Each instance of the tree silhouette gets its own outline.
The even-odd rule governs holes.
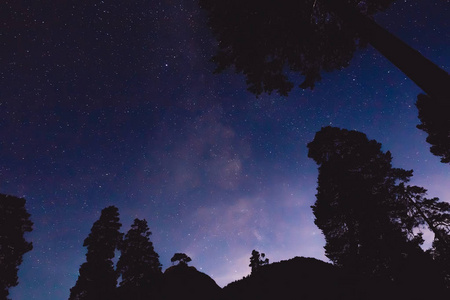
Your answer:
[[[260,268],[264,265],[270,264],[269,263],[269,259],[267,258],[265,258],[265,254],[263,253],[260,254],[258,251],[254,250],[253,250],[250,258],[250,262],[249,266],[251,267],[251,273],[253,274],[259,271]]]
[[[173,264],[178,261],[179,262],[178,265],[185,266],[187,266],[187,262],[188,263],[193,260],[192,259],[184,253],[175,253],[173,257],[171,259],[172,264]]]
[[[441,273],[444,278],[447,288],[450,288],[450,246],[449,248],[450,237],[449,232],[442,232],[441,235],[446,237],[443,239],[435,238],[432,245],[432,249],[429,250],[433,258],[438,264],[440,268]]]
[[[385,153],[381,151],[381,144],[373,140],[368,140],[364,133],[331,127],[325,127],[318,132],[312,142],[308,144],[309,151],[308,156],[314,159],[319,166],[318,185],[315,204],[312,206],[315,217],[315,223],[324,233],[326,241],[325,249],[327,257],[336,264],[344,267],[351,272],[393,280],[397,279],[408,259],[421,257],[423,253],[419,246],[423,241],[421,234],[415,233],[414,228],[421,222],[407,213],[412,209],[401,195],[400,185],[406,183],[412,175],[412,171],[393,168],[391,164],[391,155],[389,151]],[[419,191],[410,190],[411,195],[415,195]]]
[[[419,113],[418,117],[422,123],[416,126],[428,134],[426,141],[431,145],[430,152],[435,155],[441,157],[441,163],[450,163],[450,123],[449,110],[448,106],[443,105],[438,101],[432,97],[426,95],[420,94],[416,103]]]
[[[435,234],[435,238],[445,243],[447,242],[447,236],[450,232],[450,203],[440,201],[437,197],[431,199],[425,198],[427,190],[421,187],[415,186],[406,186],[402,183],[400,183],[395,191],[398,195],[398,199],[409,208],[407,214],[411,220],[414,220],[414,226],[425,225]]]
[[[23,198],[19,198],[12,196],[0,194],[0,299],[8,299],[9,292],[9,288],[13,287],[18,285],[18,269],[23,260],[23,255],[32,249],[32,243],[25,240],[24,235],[27,232],[31,232],[33,224],[30,220],[30,215],[26,210],[25,206],[26,200]]]
[[[409,206],[408,215],[415,220],[413,221],[418,225],[426,225],[434,234],[433,246],[430,252],[433,258],[437,263],[445,281],[448,287],[450,287],[450,203],[441,201],[437,198],[428,199],[424,197],[426,190],[416,186],[409,186],[405,187],[402,183],[399,186],[399,199]]]
[[[115,295],[118,275],[114,269],[113,260],[116,248],[122,237],[122,235],[119,231],[121,224],[119,221],[119,214],[118,209],[114,206],[110,206],[102,210],[100,218],[94,223],[90,233],[84,241],[83,246],[87,247],[86,262],[81,265],[79,272],[79,276],[75,285],[70,291],[70,295],[69,300],[77,300],[86,299],[90,300],[107,299],[112,299]]]
[[[135,219],[130,229],[123,240],[119,245],[119,250],[122,252],[117,264],[117,272],[121,277],[121,281],[119,285],[120,294],[123,295],[123,299],[149,299],[160,281],[161,277],[161,265],[159,260],[159,256],[155,251],[152,243],[149,238],[151,234],[146,220]]]
[[[282,95],[287,95],[294,85],[289,77],[289,73],[298,73],[304,76],[304,82],[300,84],[300,88],[313,88],[323,71],[328,72],[341,69],[348,66],[356,49],[364,47],[369,43],[401,70],[428,94],[445,103],[450,100],[450,78],[448,74],[426,58],[377,24],[371,19],[374,14],[389,7],[393,0],[306,0],[302,1],[290,0],[283,1],[267,0],[248,0],[244,1],[234,0],[223,1],[219,0],[200,0],[200,6],[208,11],[208,23],[219,43],[219,49],[213,59],[217,66],[216,73],[233,66],[237,72],[245,75],[249,91],[257,95],[266,92],[276,91]]]

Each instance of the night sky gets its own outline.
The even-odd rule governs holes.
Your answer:
[[[128,230],[134,218],[146,218],[153,233],[151,237],[164,269],[170,266],[170,259],[175,252],[184,252],[192,258],[191,265],[208,274],[221,286],[250,274],[249,257],[253,249],[263,252],[273,262],[298,256],[313,257],[327,261],[323,251],[324,238],[313,222],[314,218],[310,206],[314,203],[318,167],[307,156],[307,145],[321,127],[329,125],[362,131],[383,144],[383,150],[392,152],[394,166],[414,170],[412,183],[428,188],[428,196],[450,201],[450,168],[430,153],[425,133],[414,127],[419,123],[415,102],[420,89],[371,47],[357,52],[349,68],[324,75],[313,91],[296,89],[287,97],[263,95],[258,98],[246,91],[245,78],[230,71],[218,75],[212,73],[215,67],[209,60],[216,49],[216,42],[206,25],[205,15],[194,1],[171,0],[109,1],[5,1],[1,8],[0,103],[0,192],[25,198],[35,228],[26,238],[34,244],[34,249],[26,254],[19,273],[19,285],[10,290],[12,299],[66,299],[78,276],[78,268],[85,260],[86,249],[82,245],[103,208],[112,204],[119,208],[123,233]],[[444,69],[450,72],[450,2],[445,0],[399,0],[389,11],[376,15],[377,21]]]

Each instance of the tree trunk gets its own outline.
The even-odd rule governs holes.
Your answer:
[[[352,28],[356,28],[361,34],[366,36],[370,44],[413,81],[428,95],[436,99],[442,104],[450,105],[450,75],[444,70],[440,68],[417,51],[379,25],[371,19],[362,14],[344,0],[321,0],[327,6]]]

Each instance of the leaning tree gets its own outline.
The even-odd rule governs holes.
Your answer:
[[[328,72],[347,67],[356,50],[370,44],[408,76],[429,95],[445,102],[450,101],[450,92],[447,88],[450,84],[450,75],[372,20],[373,14],[387,9],[394,0],[288,0],[284,1],[268,0],[199,0],[200,6],[208,12],[208,23],[218,41],[219,50],[213,58],[219,72],[234,66],[236,72],[244,74],[250,91],[256,94],[275,91],[285,96],[294,86],[289,74],[296,73],[303,75],[304,80],[300,87],[311,89],[320,78],[323,71]]]
[[[212,60],[217,65],[216,72],[220,72],[233,67],[237,73],[242,73],[246,78],[248,90],[257,95],[276,91],[282,95],[288,95],[294,85],[294,79],[301,75],[303,81],[299,86],[303,88],[313,88],[316,82],[320,80],[322,73],[341,69],[348,66],[356,50],[370,44],[402,71],[426,93],[430,101],[424,102],[425,97],[419,98],[417,105],[422,124],[418,127],[429,134],[428,142],[432,145],[431,152],[443,157],[442,162],[448,162],[450,145],[450,124],[448,116],[450,112],[450,77],[448,73],[426,58],[417,51],[373,21],[373,15],[388,8],[396,0],[287,0],[283,1],[269,0],[199,0],[200,6],[207,11],[209,25],[218,41],[218,49]]]

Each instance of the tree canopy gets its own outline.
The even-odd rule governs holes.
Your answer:
[[[171,258],[171,262],[173,263],[178,262],[178,264],[183,266],[187,266],[187,262],[188,263],[193,260],[192,259],[184,253],[175,253],[173,257]]]
[[[365,134],[359,132],[330,127],[326,127],[317,133],[313,141],[308,144],[309,151],[308,156],[314,159],[319,166],[318,186],[316,197],[316,203],[312,206],[315,217],[315,224],[321,229],[325,236],[326,242],[325,248],[327,257],[336,264],[370,276],[374,275],[395,278],[397,270],[407,257],[418,255],[421,251],[419,247],[423,240],[420,234],[416,233],[413,229],[420,223],[415,219],[408,217],[409,205],[400,199],[398,186],[407,182],[412,175],[412,171],[393,168],[391,164],[392,157],[389,151],[385,153],[381,150],[381,144],[373,140],[368,140]]]
[[[417,127],[418,128],[424,131],[428,134],[426,141],[431,145],[430,152],[435,155],[441,157],[441,163],[450,163],[450,127],[449,106],[445,106],[432,97],[423,94],[419,94],[416,104],[419,112],[418,116],[421,122]]]
[[[412,175],[412,171],[395,168],[391,165],[392,158],[389,151],[383,153],[380,143],[368,139],[364,133],[327,126],[318,131],[313,141],[308,144],[308,156],[314,159],[319,166],[318,184],[315,204],[312,207],[315,218],[315,223],[323,232],[326,242],[325,246],[326,256],[337,265],[342,267],[356,280],[383,282],[384,287],[397,289],[400,294],[393,298],[428,297],[434,298],[447,292],[450,285],[450,204],[436,198],[428,199],[424,188],[407,184]],[[429,228],[434,234],[433,247],[426,252],[421,249],[423,228]],[[409,287],[419,285],[427,288],[415,291],[411,291]],[[359,284],[360,292],[364,290],[364,284]]]
[[[13,287],[18,285],[18,270],[23,260],[23,255],[33,249],[32,243],[27,241],[24,236],[26,232],[32,232],[33,223],[30,219],[30,215],[25,208],[26,199],[0,194],[0,299],[6,299],[9,294],[9,288]]]
[[[348,66],[355,51],[369,43],[373,46],[424,90],[428,94],[446,102],[450,101],[450,93],[447,88],[450,83],[450,75],[416,51],[371,20],[374,14],[389,7],[394,0],[306,0],[302,1],[250,0],[245,1],[231,0],[199,0],[200,6],[206,10],[208,15],[208,23],[218,41],[218,50],[212,59],[217,66],[216,72],[220,72],[233,66],[237,73],[242,73],[246,78],[248,90],[257,95],[262,93],[276,91],[282,95],[287,95],[294,85],[295,74],[303,75],[304,81],[300,84],[300,88],[313,88],[315,83],[321,78],[321,73],[341,69]]]

